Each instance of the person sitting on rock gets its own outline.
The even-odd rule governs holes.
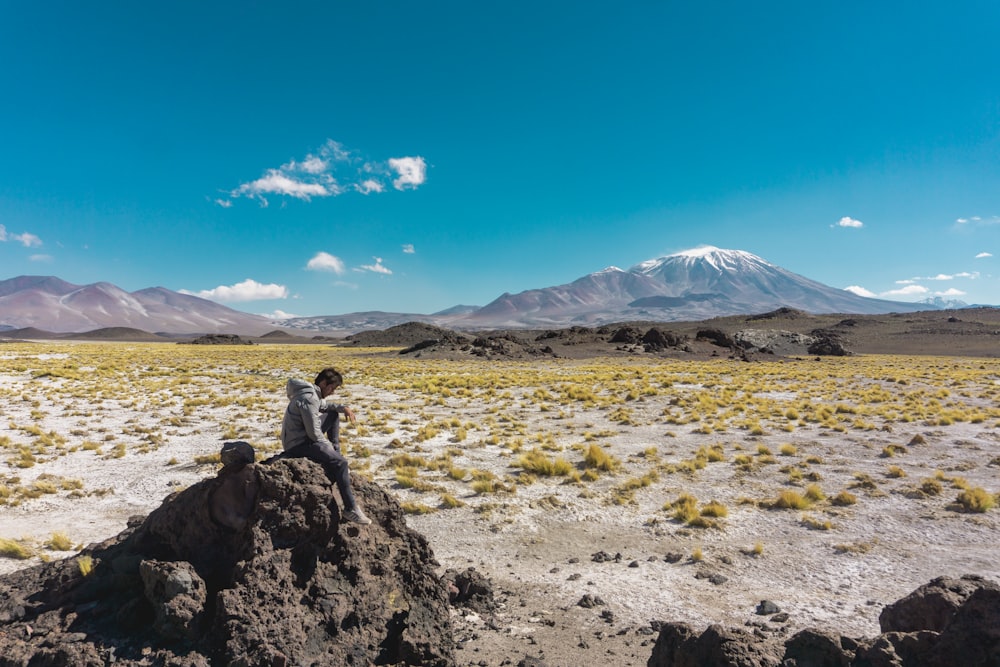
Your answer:
[[[351,486],[347,459],[340,453],[339,438],[339,425],[341,412],[353,424],[356,420],[355,414],[348,406],[335,403],[328,399],[343,383],[342,375],[335,368],[324,368],[316,377],[314,383],[292,378],[286,383],[286,391],[289,401],[282,421],[281,438],[283,451],[279,458],[305,458],[320,464],[329,479],[336,484],[344,504],[343,518],[353,523],[368,525],[373,523],[363,512],[355,500]]]

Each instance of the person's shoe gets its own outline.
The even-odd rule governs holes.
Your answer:
[[[344,511],[343,514],[344,519],[350,522],[362,525],[369,525],[373,522],[362,512],[360,508],[355,508],[355,509]]]

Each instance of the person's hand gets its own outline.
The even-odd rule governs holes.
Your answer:
[[[351,424],[356,424],[356,416],[353,410],[349,406],[343,405],[343,413],[347,418]]]

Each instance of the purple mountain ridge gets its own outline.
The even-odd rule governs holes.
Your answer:
[[[108,327],[127,327],[152,332],[176,334],[207,333],[242,333],[248,335],[259,335],[276,329],[275,323],[267,318],[237,311],[205,299],[179,293],[160,287],[149,288],[129,293],[109,283],[101,282],[83,286],[75,285],[51,276],[22,276],[0,282],[0,328],[13,329],[32,327],[57,333],[81,332]]]
[[[795,274],[745,251],[703,247],[641,262],[626,271],[612,266],[561,285],[502,295],[483,307],[458,306],[429,315],[375,311],[291,318],[279,321],[237,311],[201,298],[157,287],[129,293],[105,282],[76,286],[54,277],[22,276],[0,282],[0,330],[33,327],[55,332],[80,332],[106,327],[129,327],[152,332],[178,334],[201,333],[235,333],[258,336],[279,326],[306,331],[345,334],[417,321],[457,329],[550,328],[632,321],[696,321],[723,316],[761,313],[785,307],[812,313],[874,314],[935,309],[935,304],[890,301],[863,297]]]

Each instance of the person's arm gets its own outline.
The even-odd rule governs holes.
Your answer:
[[[346,416],[350,423],[355,424],[356,422],[356,416],[353,410],[345,404],[338,404],[326,399],[321,399],[320,404],[320,411],[323,412],[337,411]]]
[[[322,433],[322,421],[320,414],[324,403],[330,403],[312,394],[310,394],[302,399],[299,406],[304,428],[309,439],[313,442],[329,442],[328,438]]]

